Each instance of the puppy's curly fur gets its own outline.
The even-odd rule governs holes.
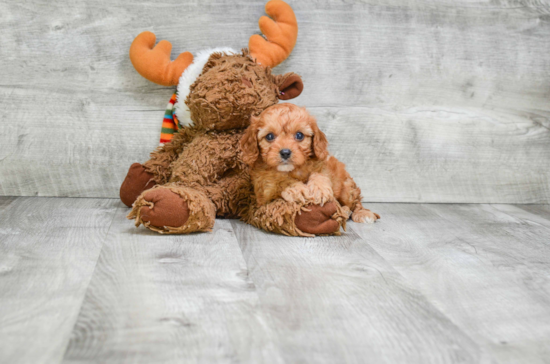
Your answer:
[[[243,161],[252,167],[251,176],[258,204],[264,205],[280,197],[289,202],[299,202],[312,201],[317,204],[323,205],[328,202],[336,200],[351,213],[351,217],[354,222],[373,222],[380,218],[379,215],[364,208],[361,203],[361,191],[347,171],[344,164],[328,153],[328,142],[324,133],[318,128],[315,118],[309,114],[305,108],[286,103],[272,106],[263,111],[259,117],[252,117],[251,124],[241,140],[241,148],[243,152]]]

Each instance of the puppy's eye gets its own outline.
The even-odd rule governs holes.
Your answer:
[[[300,132],[297,132],[295,136],[296,140],[300,141],[304,139],[304,134]]]
[[[273,141],[275,139],[275,135],[272,133],[270,133],[266,135],[265,138],[268,141]]]

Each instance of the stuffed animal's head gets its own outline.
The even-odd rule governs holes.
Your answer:
[[[263,16],[259,20],[260,29],[265,35],[267,39],[255,34],[249,40],[249,51],[245,49],[239,52],[226,48],[222,48],[201,52],[195,58],[188,52],[180,54],[175,61],[170,62],[171,43],[163,40],[154,47],[156,39],[155,34],[148,32],[141,33],[134,41],[130,50],[130,57],[135,68],[143,76],[151,81],[163,85],[178,85],[178,99],[175,106],[175,113],[182,125],[191,124],[198,128],[210,130],[223,130],[248,127],[251,116],[257,116],[268,107],[277,103],[279,99],[286,100],[296,97],[302,92],[303,84],[300,77],[293,73],[275,76],[271,74],[271,67],[275,67],[290,55],[297,38],[297,22],[291,7],[280,0],[272,0],[266,4],[266,11],[273,19]]]
[[[247,127],[251,116],[257,116],[268,107],[277,103],[279,99],[288,99],[298,96],[303,88],[301,79],[298,75],[291,73],[277,76],[273,76],[269,67],[265,67],[255,62],[245,50],[239,54],[229,54],[215,53],[211,55],[201,74],[190,87],[188,95],[185,101],[190,113],[189,117],[195,127],[210,130],[222,130]],[[178,115],[180,122],[186,116]]]

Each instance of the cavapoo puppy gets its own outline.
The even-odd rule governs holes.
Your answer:
[[[241,141],[244,162],[251,166],[251,176],[258,204],[266,204],[280,197],[289,202],[311,202],[322,205],[327,202],[336,199],[350,213],[354,222],[373,222],[380,218],[379,215],[364,208],[361,203],[361,191],[347,171],[344,164],[328,153],[328,144],[325,134],[319,130],[315,119],[305,109],[288,103],[271,106],[263,111],[259,117],[253,117],[250,125]]]

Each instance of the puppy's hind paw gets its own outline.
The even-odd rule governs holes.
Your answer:
[[[365,209],[364,209],[353,212],[352,216],[352,221],[359,223],[373,223],[381,217],[378,214],[374,213],[369,210]]]

